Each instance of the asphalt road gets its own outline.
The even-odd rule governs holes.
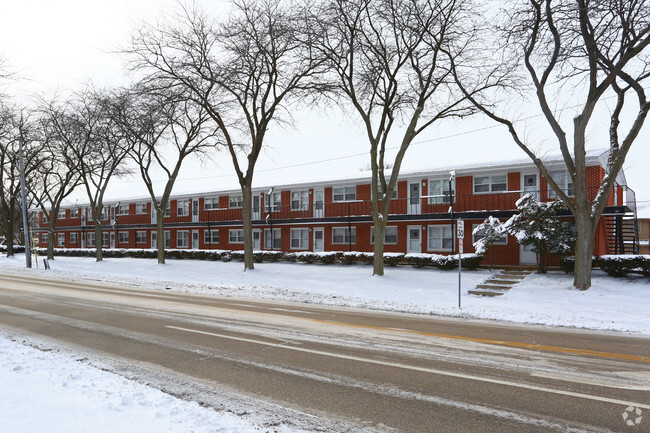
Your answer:
[[[650,338],[541,327],[508,326],[491,322],[456,320],[325,307],[142,290],[83,282],[58,281],[24,276],[0,275],[0,328],[81,351],[96,364],[178,395],[213,407],[242,413],[256,412],[270,421],[318,431],[483,432],[577,432],[623,431],[650,432]],[[638,424],[628,426],[639,417],[630,413],[629,406],[644,412]]]

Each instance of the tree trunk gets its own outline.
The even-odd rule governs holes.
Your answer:
[[[549,253],[546,251],[541,251],[538,255],[539,260],[538,265],[538,273],[541,274],[547,274],[548,268],[548,263]]]
[[[47,259],[49,260],[53,260],[54,258],[54,246],[55,230],[54,225],[50,223],[49,227],[48,228],[48,233],[47,254]]]
[[[589,218],[579,218],[576,214],[576,221],[578,230],[576,244],[574,275],[574,287],[580,290],[586,290],[591,287],[592,261],[593,257],[594,235],[594,222]]]
[[[157,254],[158,264],[165,264],[164,234],[164,222],[163,220],[164,216],[164,212],[162,208],[160,210],[156,209],[157,221],[156,240],[157,238]]]
[[[243,206],[242,213],[244,237],[244,271],[254,269],[253,247],[252,226],[252,195],[250,183],[248,183],[242,187],[242,192]]]
[[[384,262],[383,258],[384,252],[384,238],[385,234],[386,222],[384,218],[377,218],[374,223],[374,245],[373,268],[373,275],[384,276]]]
[[[96,257],[96,262],[104,261],[103,260],[103,246],[102,227],[100,223],[99,225],[96,221],[94,222],[95,226],[95,235]]]
[[[6,227],[5,233],[6,245],[7,249],[6,256],[10,257],[14,256],[14,226],[13,221],[6,221],[4,227]]]

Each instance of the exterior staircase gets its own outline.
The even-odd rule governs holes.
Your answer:
[[[629,212],[621,215],[609,215],[604,217],[605,229],[607,234],[608,250],[610,254],[638,254],[638,232],[637,219],[633,213]]]
[[[501,296],[521,281],[532,272],[529,270],[501,270],[499,273],[492,276],[482,284],[477,285],[476,290],[469,290],[468,293],[474,295],[494,297],[497,296]]]

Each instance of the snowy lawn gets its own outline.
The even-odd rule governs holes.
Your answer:
[[[458,272],[406,267],[387,268],[385,277],[371,277],[372,268],[367,265],[311,265],[296,263],[265,263],[256,265],[256,270],[243,272],[243,263],[184,260],[168,260],[167,265],[158,265],[154,259],[113,258],[97,263],[93,258],[59,257],[51,262],[52,270],[24,270],[24,256],[19,255],[14,258],[0,257],[0,272],[22,273],[30,272],[51,277],[98,280],[109,283],[126,283],[139,288],[164,289],[232,297],[243,297],[346,306],[381,310],[500,320],[523,323],[631,332],[650,335],[650,279],[639,277],[624,279],[611,278],[599,271],[594,272],[592,288],[583,292],[572,289],[572,277],[559,272],[552,272],[547,275],[531,275],[503,296],[491,298],[468,295],[468,291],[492,275],[488,270],[462,271],[462,309],[458,309]]]

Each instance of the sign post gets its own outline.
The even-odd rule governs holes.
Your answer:
[[[457,231],[456,235],[459,242],[458,255],[458,306],[461,310],[461,259],[463,251],[464,227],[464,221],[461,219],[457,219]]]

